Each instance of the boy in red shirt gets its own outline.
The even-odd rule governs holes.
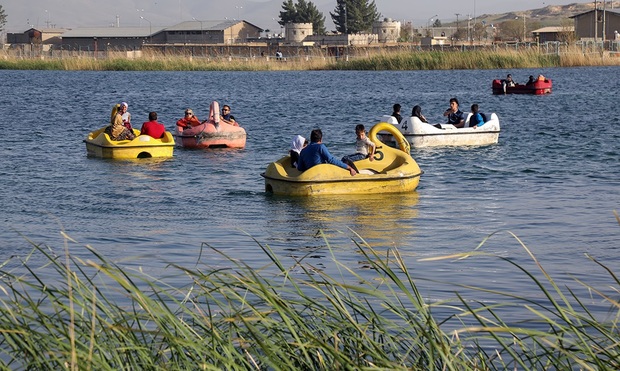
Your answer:
[[[148,135],[156,139],[163,138],[165,131],[165,126],[162,124],[157,122],[157,112],[149,112],[149,121],[143,123],[141,130],[141,135]]]

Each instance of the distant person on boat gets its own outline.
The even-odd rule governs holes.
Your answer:
[[[149,121],[144,122],[141,128],[141,135],[148,135],[153,138],[158,139],[163,138],[165,131],[165,126],[157,121],[158,116],[156,112],[149,112]]]
[[[526,84],[526,86],[530,86],[534,84],[536,81],[536,80],[533,75],[530,75],[528,80]]]
[[[353,168],[357,172],[359,173],[359,171],[353,162],[368,158],[370,161],[374,161],[374,155],[376,146],[366,135],[366,131],[364,125],[359,124],[355,126],[356,140],[356,153],[351,155],[344,156],[341,161]]]
[[[291,158],[291,165],[296,168],[298,163],[300,152],[304,148],[308,145],[308,141],[304,137],[300,135],[296,135],[293,139],[291,143],[291,149],[289,150],[289,154]]]
[[[184,128],[189,128],[197,126],[201,124],[200,120],[195,116],[192,109],[188,108],[187,108],[184,113],[184,117],[178,120],[176,124],[178,126]]]
[[[127,129],[132,130],[132,127],[130,122],[131,120],[131,115],[128,111],[128,103],[124,102],[122,102],[120,106],[122,113],[123,124]]]
[[[448,121],[447,124],[453,125],[457,128],[463,128],[465,121],[464,117],[464,113],[459,109],[459,103],[457,98],[451,98],[449,101],[450,107],[445,111],[443,115],[448,117]]]
[[[397,122],[400,124],[402,120],[402,117],[400,113],[401,111],[401,105],[399,104],[394,104],[393,107],[393,113],[390,115],[395,118],[396,118]]]
[[[116,104],[113,108],[110,121],[110,125],[106,127],[104,131],[109,135],[111,140],[117,141],[126,140],[133,140],[135,136],[132,130],[129,129],[124,125],[122,117],[122,104]]]
[[[338,166],[349,171],[352,177],[357,174],[356,170],[352,167],[344,163],[331,155],[327,148],[322,142],[322,137],[323,135],[321,129],[315,129],[311,131],[310,144],[301,150],[298,162],[297,169],[300,171],[304,171],[309,169],[316,165],[326,163]]]
[[[502,80],[502,85],[504,93],[506,93],[507,86],[508,87],[515,87],[516,83],[517,84],[513,79],[511,74],[508,74],[506,78]]]
[[[220,116],[222,120],[227,123],[235,126],[239,126],[234,117],[231,113],[231,107],[228,105],[223,105],[222,108],[222,112],[221,116]]]
[[[413,117],[417,117],[420,121],[424,123],[428,123],[428,121],[425,117],[421,112],[421,106],[417,105],[415,105],[412,110],[412,112],[411,116]],[[443,129],[442,128],[441,124],[436,124],[432,126],[434,126],[439,129]]]
[[[474,129],[481,126],[485,124],[484,114],[480,112],[479,113],[479,108],[478,104],[472,104],[471,108],[471,112],[472,114],[469,121],[469,126],[474,128]]]
[[[424,123],[428,123],[428,120],[422,115],[421,110],[421,106],[417,105],[415,105],[412,110],[412,117],[416,117],[421,120],[420,121]]]

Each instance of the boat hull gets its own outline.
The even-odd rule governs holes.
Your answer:
[[[369,138],[378,145],[373,162],[368,159],[355,162],[356,167],[360,170],[359,174],[353,176],[345,169],[329,164],[320,164],[302,172],[291,166],[290,157],[286,156],[270,164],[262,175],[265,179],[265,191],[277,195],[298,196],[360,194],[394,193],[411,192],[417,188],[422,172],[418,165],[409,153],[409,147],[402,135],[401,150],[382,145],[375,135],[379,131],[375,128],[391,129],[395,131],[395,135],[400,133],[388,123],[375,125],[370,131]]]
[[[512,94],[520,94],[541,95],[550,94],[552,91],[552,82],[550,79],[538,80],[533,83],[534,84],[528,85],[517,84],[514,86],[509,86],[503,87],[502,80],[496,79],[492,81],[492,88],[493,94],[497,95]]]
[[[175,136],[179,145],[185,148],[245,148],[247,135],[245,129],[222,122],[217,125],[210,121],[189,129],[184,129],[179,127]]]
[[[140,135],[139,131],[135,130],[136,138],[132,140],[114,141],[110,139],[109,135],[104,132],[105,127],[100,129],[89,134],[85,142],[88,157],[93,157],[111,159],[127,159],[150,158],[161,158],[172,157],[175,145],[174,138],[170,132],[165,132],[164,137],[160,139],[156,139],[146,135]]]
[[[390,120],[391,116],[382,118],[397,128],[407,140],[411,147],[416,148],[447,146],[480,146],[496,144],[499,140],[499,135],[501,130],[498,116],[494,113],[492,113],[489,120],[482,126],[475,128],[467,127],[461,128],[457,128],[452,125],[442,124],[440,129],[432,125],[421,121],[416,117],[409,117],[402,120],[401,124],[397,124],[395,120]],[[390,134],[383,134],[382,137],[386,143],[394,143],[394,137]],[[471,114],[467,114],[466,125],[468,125]]]

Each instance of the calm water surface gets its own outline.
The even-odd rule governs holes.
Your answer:
[[[117,72],[0,71],[0,124],[6,135],[0,150],[0,202],[0,250],[5,258],[25,255],[31,248],[26,238],[59,251],[63,246],[62,229],[80,243],[70,245],[74,254],[85,254],[83,245],[91,245],[110,258],[158,274],[165,261],[188,265],[196,263],[203,242],[258,267],[269,263],[256,243],[267,244],[283,259],[305,257],[307,262],[330,273],[337,272],[319,230],[326,235],[339,260],[364,273],[366,265],[351,243],[358,233],[379,251],[398,248],[429,300],[451,297],[457,283],[487,286],[533,297],[541,294],[517,269],[495,258],[431,261],[422,259],[472,250],[491,234],[481,249],[504,257],[535,271],[530,258],[510,231],[520,238],[556,279],[570,284],[575,276],[601,288],[612,284],[602,269],[586,259],[588,253],[614,269],[620,262],[618,247],[619,226],[612,211],[620,209],[620,117],[617,112],[620,87],[618,67],[521,70],[369,72]],[[412,150],[412,154],[424,171],[418,190],[412,194],[357,197],[285,198],[267,195],[261,175],[268,163],[287,153],[289,140],[296,134],[308,136],[312,128],[322,127],[329,150],[339,157],[354,150],[354,126],[360,122],[370,127],[381,114],[390,114],[393,103],[401,103],[405,114],[417,103],[431,122],[439,122],[451,96],[458,97],[464,110],[476,102],[484,112],[497,112],[503,128],[498,145],[485,147]],[[151,110],[157,111],[161,122],[171,129],[186,107],[192,107],[200,119],[206,117],[211,99],[231,105],[235,116],[248,132],[247,148],[240,150],[175,150],[174,158],[165,160],[115,161],[87,158],[83,138],[106,123],[113,103],[127,100],[134,124],[139,127]],[[554,80],[554,92],[547,96],[492,96],[491,80],[510,73],[520,82],[540,72]],[[219,259],[203,252],[202,260]],[[478,300],[491,300],[478,293]]]

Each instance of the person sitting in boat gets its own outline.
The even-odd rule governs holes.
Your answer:
[[[503,84],[510,87],[514,87],[517,84],[513,79],[511,74],[508,74],[506,78],[507,79],[502,80]]]
[[[222,113],[220,117],[223,121],[227,123],[235,126],[239,126],[234,117],[231,113],[231,107],[228,105],[223,105],[222,108]]]
[[[155,139],[159,139],[164,137],[165,130],[165,126],[157,121],[158,116],[156,112],[149,112],[149,121],[144,122],[141,128],[141,135],[148,135]]]
[[[289,150],[289,154],[291,158],[291,163],[292,167],[296,168],[298,163],[299,156],[302,149],[308,145],[308,141],[304,137],[300,135],[296,135],[293,139],[291,143],[291,149]]]
[[[530,75],[528,80],[526,84],[526,86],[530,86],[534,84],[536,81],[536,80],[533,75]]]
[[[117,141],[126,140],[133,140],[135,136],[132,130],[129,129],[124,125],[122,117],[122,104],[116,104],[113,108],[111,115],[110,125],[105,128],[105,133],[109,135],[111,140]]]
[[[469,121],[469,126],[474,128],[474,129],[481,126],[485,124],[484,114],[480,112],[479,113],[479,108],[478,104],[472,104],[471,108],[471,112],[472,114]]]
[[[315,129],[311,131],[310,144],[301,150],[298,162],[297,169],[302,172],[311,168],[316,165],[326,163],[338,166],[349,171],[352,177],[357,174],[355,169],[339,160],[330,154],[327,148],[322,142],[322,137],[323,135],[321,129]]]
[[[448,117],[448,124],[454,125],[456,128],[460,128],[464,127],[465,121],[464,114],[459,108],[459,104],[458,99],[454,97],[449,100],[451,106],[445,111],[443,115]]]
[[[412,117],[416,117],[421,120],[420,121],[424,123],[428,123],[427,119],[422,115],[421,110],[421,106],[417,105],[415,105],[412,110]]]
[[[424,123],[428,123],[428,121],[425,117],[421,112],[421,106],[417,105],[415,105],[412,110],[412,112],[411,116],[413,117],[417,117],[420,121]],[[443,129],[442,128],[441,124],[436,124],[432,126],[434,126],[439,129]]]
[[[390,115],[395,118],[396,118],[397,122],[400,124],[402,120],[402,117],[400,113],[401,109],[401,105],[399,104],[394,104],[393,107],[393,113]]]
[[[133,130],[133,129],[130,122],[131,120],[131,115],[128,111],[128,103],[124,102],[123,101],[120,105],[121,111],[122,112],[121,117],[122,117],[124,126],[131,131]]]
[[[189,128],[197,126],[201,124],[201,122],[194,114],[192,109],[188,108],[187,108],[184,113],[184,117],[178,120],[176,124],[176,125],[185,129],[185,128]]]
[[[341,161],[350,166],[357,172],[359,173],[359,171],[353,162],[368,158],[370,161],[374,161],[374,155],[376,146],[366,135],[366,131],[364,125],[359,124],[355,126],[356,140],[356,153],[351,155],[344,156]]]

